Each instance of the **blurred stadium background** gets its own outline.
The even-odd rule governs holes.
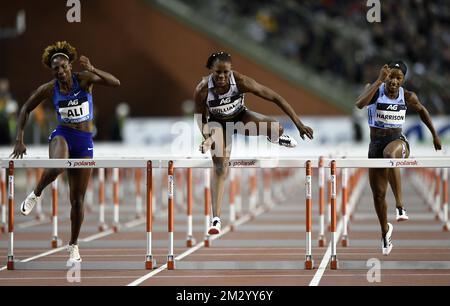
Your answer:
[[[417,92],[422,102],[429,110],[445,145],[450,142],[450,25],[450,4],[445,0],[382,1],[381,23],[368,23],[366,1],[323,0],[319,1],[267,0],[126,0],[81,0],[81,23],[69,23],[66,18],[67,10],[66,1],[58,0],[30,1],[3,1],[0,13],[0,143],[7,151],[12,149],[11,141],[15,136],[15,119],[17,112],[35,88],[51,79],[51,74],[41,63],[41,53],[46,46],[58,40],[66,40],[76,47],[79,53],[88,56],[93,64],[116,75],[123,83],[119,89],[96,87],[94,95],[95,111],[96,143],[118,141],[131,145],[148,145],[157,151],[170,144],[176,135],[171,129],[176,122],[185,121],[195,130],[194,147],[198,148],[199,136],[193,121],[193,90],[201,78],[209,73],[204,64],[211,52],[225,50],[232,54],[235,69],[270,87],[287,99],[306,124],[314,128],[316,139],[307,146],[345,146],[348,152],[360,142],[365,149],[368,140],[365,110],[357,112],[352,105],[365,84],[375,80],[382,65],[392,59],[403,59],[409,66],[406,88]],[[46,139],[56,122],[51,105],[44,105],[34,113],[26,133],[26,144],[46,144]],[[427,145],[429,152],[433,153],[429,133],[414,114],[409,114],[405,131],[411,142]],[[246,102],[251,110],[280,117],[281,111],[274,105],[247,94]],[[297,134],[288,120],[279,117],[292,133]],[[302,144],[295,153],[306,147]]]

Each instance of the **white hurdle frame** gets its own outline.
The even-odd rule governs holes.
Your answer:
[[[211,159],[203,158],[194,159],[185,158],[168,160],[134,159],[100,159],[92,160],[54,159],[50,160],[42,159],[8,160],[0,160],[0,168],[8,168],[8,231],[10,235],[9,239],[7,268],[14,271],[14,170],[20,168],[65,168],[69,169],[80,168],[147,168],[147,240],[146,269],[154,269],[153,258],[151,253],[152,187],[151,168],[167,168],[168,182],[169,214],[168,218],[169,252],[167,265],[169,270],[175,268],[175,263],[173,251],[173,217],[174,211],[173,207],[174,201],[173,184],[174,180],[173,170],[177,168],[204,168],[208,170],[213,167]],[[336,169],[361,168],[441,168],[445,169],[450,167],[450,158],[384,159],[349,158],[343,159],[328,159],[324,162],[325,166],[331,170],[331,227],[332,231],[331,240],[332,251],[330,265],[332,269],[337,269],[336,239],[336,201],[337,197],[336,178]],[[318,159],[294,158],[289,159],[234,159],[230,161],[230,168],[305,168],[307,184],[306,192],[307,218],[307,239],[305,268],[312,268],[311,237],[311,218],[307,216],[311,214],[312,198],[309,182],[312,182],[310,169],[318,167]],[[442,206],[448,205],[445,193],[441,198],[443,201]],[[205,195],[208,191],[209,180],[205,180]],[[442,171],[443,180],[447,181],[446,175],[449,171]],[[207,219],[209,214],[205,206],[205,214]],[[205,236],[205,244],[210,239]],[[444,216],[445,220],[448,220],[448,216]],[[205,198],[206,204],[210,201]]]

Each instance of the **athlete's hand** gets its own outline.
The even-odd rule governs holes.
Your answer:
[[[300,135],[300,137],[304,140],[305,138],[305,134],[309,139],[313,139],[313,131],[310,127],[303,125],[298,128]]]
[[[203,141],[199,148],[200,151],[203,155],[211,149],[214,142],[213,138],[211,137],[209,137]]]
[[[82,55],[79,60],[80,64],[83,69],[88,71],[91,72],[95,69],[93,65],[91,64],[89,59],[86,56]]]
[[[441,142],[439,136],[435,136],[434,138],[433,136],[433,142],[435,150],[438,151],[442,149]]]
[[[18,158],[22,159],[24,154],[26,155],[26,147],[23,142],[24,141],[17,141],[12,154],[11,153],[10,158],[16,159]]]
[[[385,82],[385,81],[389,74],[390,73],[390,69],[386,63],[381,69],[379,73],[379,75],[378,80],[379,80],[383,82]]]

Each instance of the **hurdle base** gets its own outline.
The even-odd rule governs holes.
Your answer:
[[[440,217],[439,213],[436,213],[435,215],[435,219],[436,221],[440,221]]]
[[[63,242],[62,243],[62,239],[60,239],[57,237],[53,237],[52,241],[51,242],[51,247],[54,248],[54,249],[59,247],[62,246]]]
[[[99,232],[103,232],[107,230],[108,229],[108,225],[105,223],[101,223],[103,224],[100,224],[98,228]]]
[[[174,270],[175,268],[175,264],[174,257],[173,255],[169,255],[167,258],[167,269],[170,270]]]
[[[45,220],[46,219],[46,215],[42,213],[38,214],[35,216],[35,218],[36,220],[41,221]]]
[[[145,265],[145,269],[150,270],[155,269],[157,266],[156,261],[153,257],[152,255],[147,255],[146,258]]]
[[[230,230],[231,232],[235,231],[236,227],[234,223],[233,223],[231,224],[230,225]]]
[[[445,232],[449,232],[449,227],[447,223],[443,225],[443,231]]]
[[[14,270],[14,256],[8,256],[7,266],[7,270]]]
[[[121,226],[122,225],[118,223],[113,225],[113,229],[114,233],[118,233],[120,230]]]
[[[195,238],[192,237],[194,236],[188,236],[186,241],[186,245],[189,249],[190,248],[194,246],[196,242]]]
[[[208,235],[206,238],[205,236],[204,243],[204,247],[210,247],[211,245],[210,237]]]
[[[341,240],[341,246],[344,247],[348,247],[349,245],[349,243],[348,236],[343,236]]]
[[[1,225],[0,228],[0,234],[2,234],[6,233],[6,229],[5,225]]]
[[[319,237],[318,244],[319,247],[325,247],[326,243],[326,237],[325,239],[324,235],[320,235]]]
[[[338,268],[338,261],[336,255],[332,256],[331,255],[330,265],[330,269],[333,270],[337,270]]]
[[[307,270],[313,270],[314,268],[314,262],[311,255],[307,255],[305,261],[304,268]]]
[[[90,213],[94,212],[93,206],[91,205],[86,205],[85,207],[85,211],[86,213]]]

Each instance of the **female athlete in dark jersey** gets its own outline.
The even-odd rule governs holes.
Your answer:
[[[231,138],[234,133],[240,133],[250,136],[267,135],[269,141],[288,147],[296,147],[296,141],[288,135],[283,134],[283,129],[275,119],[260,114],[247,109],[244,104],[244,93],[250,92],[279,106],[290,118],[299,130],[302,140],[306,134],[309,139],[313,139],[313,130],[303,124],[287,101],[271,89],[260,84],[251,78],[236,71],[232,70],[231,57],[228,53],[220,52],[210,55],[206,67],[211,70],[211,74],[200,82],[195,91],[194,98],[197,108],[196,112],[202,115],[201,131],[205,139],[202,143],[200,149],[203,154],[213,148],[212,157],[215,171],[212,177],[212,201],[213,215],[212,224],[208,234],[219,234],[221,229],[220,216],[225,180],[227,176],[231,151]],[[231,123],[231,132],[227,127]],[[240,124],[240,128],[236,128]]]
[[[40,104],[46,101],[53,104],[59,124],[56,130],[52,132],[49,138],[49,157],[53,159],[93,159],[93,144],[91,130],[91,121],[93,117],[93,105],[92,92],[93,84],[98,84],[116,87],[120,86],[120,81],[110,74],[95,68],[86,56],[81,56],[79,61],[83,71],[78,73],[72,72],[72,64],[77,58],[77,50],[66,42],[56,42],[55,44],[47,47],[44,52],[42,58],[43,64],[52,70],[54,79],[38,88],[31,96],[22,107],[19,115],[15,148],[11,156],[15,158],[22,158],[27,151],[23,140],[25,126],[30,113]],[[84,198],[91,171],[91,169],[68,169],[68,174],[70,190],[71,216],[71,238],[69,243],[70,261],[81,262],[77,242],[84,215]],[[22,203],[20,209],[22,214],[28,215],[40,199],[43,189],[52,182],[62,173],[65,169],[46,169],[35,188]]]
[[[421,119],[429,129],[433,137],[434,148],[441,151],[441,143],[439,137],[434,128],[429,114],[425,107],[421,104],[416,94],[407,90],[402,87],[407,70],[406,65],[401,61],[393,61],[381,68],[377,81],[372,84],[368,84],[356,103],[356,106],[361,109],[367,105],[370,134],[369,158],[408,158],[410,152],[408,143],[402,132],[402,126],[405,122],[406,108],[410,107],[419,113]],[[382,236],[382,255],[388,255],[393,247],[391,241],[393,226],[387,222],[387,204],[385,199],[388,182],[391,186],[396,200],[396,207],[397,221],[403,221],[409,219],[403,206],[400,170],[399,168],[385,169],[369,169],[369,178],[374,200],[376,212],[381,226]]]

